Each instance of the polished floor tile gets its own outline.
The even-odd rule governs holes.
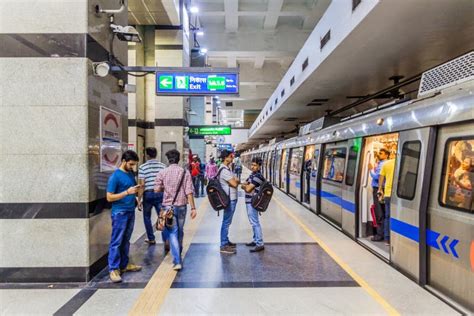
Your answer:
[[[173,284],[174,288],[227,287],[318,287],[343,286],[358,286],[356,282],[323,250],[315,243],[298,243],[294,244],[282,243],[266,243],[264,251],[257,253],[249,253],[250,248],[241,243],[237,247],[237,255],[219,253],[219,246],[215,244],[199,244],[193,243],[187,252],[184,262],[184,269],[178,273]]]
[[[140,294],[142,290],[140,289],[100,289],[73,315],[85,315],[83,316],[97,315],[104,316],[109,315],[113,316],[120,315],[127,315],[129,310],[130,310]]]
[[[79,289],[53,289],[41,290],[37,289],[31,290],[21,289],[23,290],[0,290],[0,315],[52,315],[63,305],[79,292]]]
[[[329,288],[292,288],[212,289],[171,289],[160,311],[160,315],[278,315],[385,315],[385,310],[362,289],[358,287],[344,288],[333,287]]]

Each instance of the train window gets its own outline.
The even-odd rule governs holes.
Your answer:
[[[324,158],[323,173],[322,178],[333,181],[342,183],[344,175],[344,171],[346,156],[346,150],[345,146],[340,148],[331,148],[326,150],[324,154]]]
[[[446,207],[462,211],[473,212],[474,208],[473,201],[474,167],[474,136],[468,136],[470,137],[454,138],[448,139],[446,143],[444,157],[439,200],[440,204]]]
[[[416,186],[417,181],[419,164],[421,149],[421,141],[408,141],[403,144],[401,156],[400,170],[398,179],[397,190],[397,196],[404,199],[408,200],[412,200],[415,196]]]
[[[301,148],[295,148],[292,150],[290,166],[290,171],[292,174],[296,174],[298,175],[301,173],[302,163],[303,149]]]
[[[355,180],[356,167],[358,154],[359,150],[359,147],[355,146],[351,146],[349,152],[348,162],[347,167],[346,177],[345,181],[346,185],[351,186],[354,184]]]

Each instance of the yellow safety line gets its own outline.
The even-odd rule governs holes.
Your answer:
[[[172,269],[173,264],[170,252],[165,258],[153,275],[140,295],[132,308],[129,312],[129,315],[139,316],[144,315],[157,315],[174,280],[177,272]],[[198,216],[193,220],[187,219],[185,235],[183,243],[183,259],[188,250],[192,240],[207,209],[208,200],[207,199],[199,205]]]
[[[281,206],[285,213],[297,223],[312,239],[318,243],[320,247],[353,278],[359,285],[387,311],[389,315],[400,315],[397,310],[393,307],[375,290],[359,275],[355,272],[337,255],[310,229],[297,217],[281,202],[278,198],[274,197],[274,201]]]

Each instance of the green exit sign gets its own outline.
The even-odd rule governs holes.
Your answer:
[[[226,81],[225,77],[217,76],[209,76],[207,82],[207,86],[208,90],[212,91],[217,90],[225,90],[226,86]]]
[[[231,135],[231,126],[225,125],[226,126],[218,125],[207,125],[205,126],[189,126],[189,135],[192,136],[197,136],[216,135]]]

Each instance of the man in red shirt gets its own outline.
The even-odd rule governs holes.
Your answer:
[[[193,194],[193,186],[190,172],[179,166],[180,152],[174,149],[165,153],[170,165],[166,168],[157,174],[155,185],[155,192],[164,192],[163,201],[162,205],[166,209],[173,208],[174,214],[173,219],[173,223],[171,227],[166,226],[165,231],[165,237],[169,240],[170,244],[171,252],[173,256],[173,270],[182,270],[182,262],[181,255],[183,247],[184,227],[187,210],[187,203],[191,204],[191,218],[194,219],[197,214]],[[182,182],[180,187],[180,182]]]

